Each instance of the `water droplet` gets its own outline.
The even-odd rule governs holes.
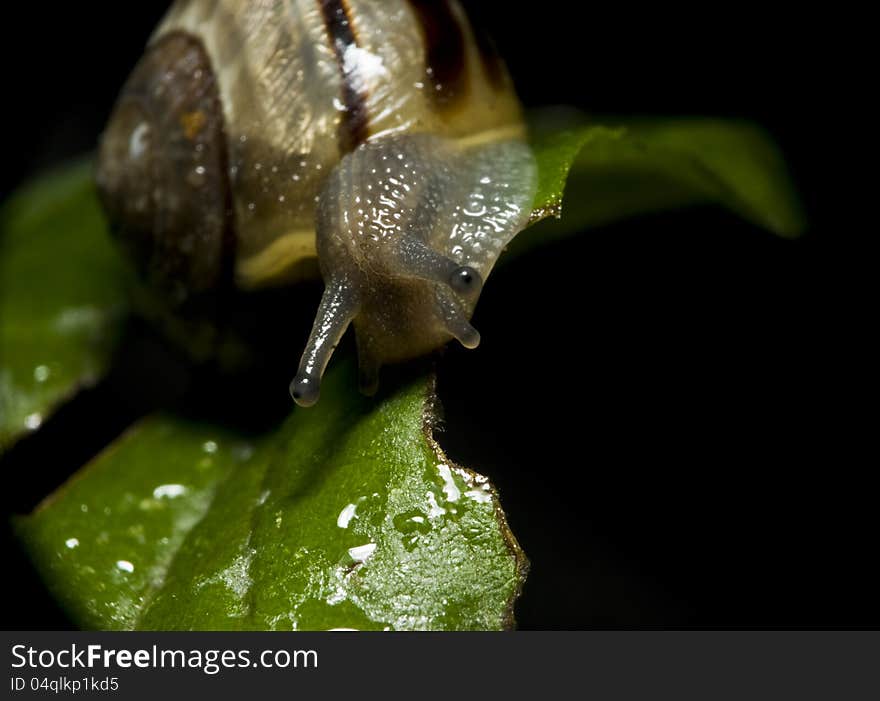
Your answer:
[[[66,540],[65,542],[66,548],[73,549],[79,546],[79,540],[74,537]]]
[[[449,466],[446,464],[439,464],[437,467],[441,477],[444,481],[443,491],[446,495],[448,502],[456,502],[460,497],[461,493],[454,480]]]
[[[50,368],[45,365],[38,365],[34,370],[33,375],[36,382],[40,383],[45,382],[49,378],[50,374]]]
[[[147,148],[150,128],[146,122],[141,122],[131,133],[129,144],[129,157],[133,160],[139,159],[143,154]]]
[[[200,187],[204,184],[205,180],[204,171],[204,167],[198,166],[194,171],[189,174],[187,178],[187,182],[193,187]]]
[[[351,548],[348,551],[349,556],[356,562],[365,562],[374,552],[377,546],[375,543],[369,543],[364,545]]]
[[[344,507],[337,517],[337,527],[345,529],[349,527],[350,520],[356,516],[356,511],[357,505],[350,503]]]
[[[430,520],[447,513],[446,509],[443,508],[438,505],[435,495],[432,491],[428,491],[426,495],[428,503],[428,516]]]
[[[424,513],[419,510],[414,510],[399,514],[393,519],[393,524],[398,531],[403,534],[410,534],[415,532],[424,534],[428,533],[432,530],[432,526],[427,522]]]
[[[218,445],[214,440],[209,440],[204,442],[202,446],[203,451],[207,453],[212,454],[216,453],[218,449]]]
[[[155,499],[168,498],[175,498],[184,495],[187,491],[185,486],[181,484],[164,484],[156,487],[153,491],[153,496]]]
[[[130,562],[126,560],[120,560],[116,562],[116,567],[121,570],[130,573],[134,572],[134,565]]]
[[[475,490],[470,490],[464,493],[465,497],[474,501],[478,503],[488,503],[492,501],[491,494],[486,491],[482,489],[473,489]]]
[[[42,416],[38,413],[32,413],[25,418],[25,427],[30,430],[35,430],[41,426],[42,422]]]

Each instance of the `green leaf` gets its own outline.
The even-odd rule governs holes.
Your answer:
[[[805,219],[789,173],[780,152],[768,134],[752,123],[703,118],[615,119],[612,127],[598,125],[571,111],[549,110],[532,114],[533,145],[539,167],[539,184],[532,221],[563,215],[560,222],[545,222],[540,228],[516,238],[510,248],[517,253],[588,227],[603,225],[628,216],[704,203],[713,203],[727,208],[757,225],[785,237],[795,237],[804,231]],[[563,207],[563,191],[570,193]]]
[[[73,394],[78,388],[98,380],[107,367],[126,306],[124,295],[124,266],[107,234],[91,180],[90,164],[81,162],[57,171],[21,189],[0,209],[0,451],[24,433],[36,429],[55,406]]]
[[[22,540],[53,593],[81,627],[116,629],[504,628],[513,625],[512,606],[525,578],[527,561],[507,526],[495,492],[483,477],[448,462],[433,440],[434,383],[426,377],[374,401],[357,395],[352,364],[335,362],[316,408],[296,411],[277,429],[257,438],[171,416],[155,417],[137,425],[17,525]],[[0,448],[40,422],[61,400],[105,372],[126,306],[122,298],[127,271],[105,232],[87,165],[74,166],[25,189],[3,207],[0,244]],[[794,236],[804,228],[803,216],[781,157],[767,135],[752,125],[705,119],[621,120],[612,128],[557,116],[536,118],[534,146],[540,168],[534,220],[559,214],[564,190],[569,192],[562,221],[545,223],[514,241],[512,248],[520,251],[623,216],[698,203],[717,203],[782,236]]]
[[[255,441],[219,429],[166,416],[142,422],[16,526],[44,579],[78,624],[87,628],[130,629],[498,629],[512,626],[512,606],[524,579],[528,563],[507,526],[495,492],[485,478],[449,462],[432,439],[434,397],[432,382],[421,378],[377,402],[356,394],[353,365],[341,362],[328,375],[317,407],[296,411],[274,432]]]

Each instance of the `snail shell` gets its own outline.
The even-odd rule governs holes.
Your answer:
[[[173,305],[184,305],[228,282],[244,289],[289,283],[321,273],[326,288],[290,394],[306,406],[317,401],[321,375],[343,332],[353,322],[357,338],[362,390],[375,391],[380,365],[425,354],[454,338],[473,348],[480,338],[469,322],[483,283],[505,245],[528,221],[536,185],[535,164],[524,138],[521,110],[505,68],[472,28],[458,2],[421,0],[180,0],[173,5],[124,88],[101,141],[97,180],[109,220],[149,281]]]

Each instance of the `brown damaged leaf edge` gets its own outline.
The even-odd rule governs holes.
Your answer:
[[[514,557],[516,573],[515,587],[506,605],[503,621],[504,630],[514,630],[516,626],[514,610],[516,602],[520,597],[530,569],[530,562],[509,526],[501,505],[499,492],[491,481],[487,479],[486,483],[493,498],[495,517],[509,552]],[[425,439],[438,461],[467,473],[475,480],[486,477],[469,468],[465,467],[449,459],[433,435],[440,425],[439,413],[438,409],[441,405],[436,389],[437,380],[436,373],[432,371],[426,383],[422,430]]]
[[[609,127],[588,122],[581,115],[578,120],[584,120],[582,124],[574,125],[569,124],[561,131],[553,132],[540,125],[540,118],[537,130],[533,126],[532,145],[539,158],[539,185],[526,228],[546,219],[562,219],[565,188],[568,177],[582,151],[592,142],[602,139],[611,141],[623,139],[627,133],[626,127]],[[573,118],[567,111],[562,111],[561,116],[553,114],[557,111],[551,108],[537,114],[544,120],[565,119],[570,122]]]

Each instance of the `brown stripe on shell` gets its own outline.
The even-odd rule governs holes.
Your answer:
[[[337,60],[342,81],[342,98],[345,109],[344,117],[339,130],[340,147],[343,153],[347,153],[366,140],[368,133],[368,115],[366,103],[366,96],[355,87],[353,74],[345,70],[344,55],[346,48],[357,43],[348,5],[345,0],[319,0],[320,7]]]
[[[427,78],[433,89],[432,93],[436,104],[442,109],[467,92],[467,76],[465,54],[465,39],[458,21],[447,0],[408,0],[418,19],[424,36],[426,56]]]

